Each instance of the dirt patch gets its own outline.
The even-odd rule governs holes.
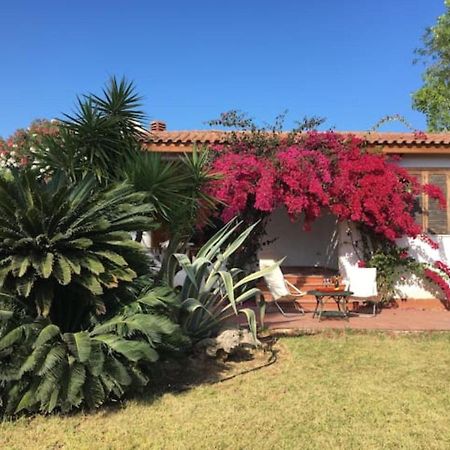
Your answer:
[[[208,384],[219,383],[253,371],[261,369],[275,363],[281,347],[276,338],[270,336],[262,338],[263,347],[251,350],[244,350],[230,356],[227,360],[223,360],[209,357],[205,354],[198,355],[194,355],[175,361],[168,361],[163,364],[161,376],[157,377],[160,381],[157,385],[153,385],[157,391],[163,392],[172,391],[184,391],[201,384]]]

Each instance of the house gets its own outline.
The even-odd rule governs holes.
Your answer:
[[[433,250],[418,239],[404,239],[399,243],[410,248],[409,253],[420,261],[427,262],[441,260],[450,265],[450,133],[433,134],[377,132],[368,133],[358,132],[350,132],[366,141],[368,148],[388,154],[397,154],[401,156],[399,164],[418,177],[424,183],[430,183],[440,186],[447,199],[447,210],[440,209],[426,197],[418,199],[421,213],[416,216],[424,231],[440,244],[438,250]],[[344,272],[350,268],[357,266],[359,258],[355,249],[358,245],[359,237],[350,224],[338,223],[332,215],[326,214],[315,222],[311,232],[302,231],[301,224],[291,222],[284,210],[278,210],[273,213],[267,229],[269,240],[275,239],[270,245],[266,246],[261,256],[277,259],[286,257],[284,264],[300,272],[306,268],[312,273],[325,269]],[[167,131],[166,126],[163,122],[152,122],[146,145],[149,151],[161,152],[169,157],[185,152],[191,152],[194,146],[200,147],[220,144],[227,142],[227,132],[219,131]],[[440,296],[433,288],[422,280],[408,279],[398,285],[398,294],[400,298],[421,299],[431,299]]]

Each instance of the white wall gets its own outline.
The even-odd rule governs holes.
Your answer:
[[[409,247],[409,254],[416,259],[421,262],[433,263],[435,261],[440,260],[448,264],[450,263],[450,235],[434,235],[430,237],[439,244],[439,250],[432,250],[428,245],[417,239],[405,238],[398,240],[398,244],[402,246]],[[404,281],[397,284],[397,288],[399,297],[420,299],[425,298],[434,298],[440,295],[440,291],[435,289],[431,283],[410,276],[406,277]],[[401,157],[400,165],[408,169],[419,168],[425,169],[430,168],[450,168],[450,157],[443,155],[409,155]]]
[[[425,156],[419,155],[407,155],[400,158],[399,165],[406,168],[424,168],[422,169],[431,168],[450,168],[450,157],[445,155],[429,155]]]
[[[291,222],[285,209],[280,208],[273,212],[267,227],[267,234],[264,240],[270,240],[276,238],[274,242],[264,247],[259,254],[259,258],[271,258],[276,260],[286,257],[283,266],[323,267],[337,268],[337,229],[336,220],[331,214],[327,214],[313,222],[311,231],[303,231],[303,221]]]

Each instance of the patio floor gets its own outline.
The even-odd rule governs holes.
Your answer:
[[[348,329],[371,330],[414,331],[450,331],[450,311],[444,310],[424,310],[403,308],[395,309],[383,309],[374,317],[360,316],[354,315],[347,320],[340,318],[324,317],[319,321],[317,317],[313,318],[312,312],[308,312],[303,316],[297,314],[293,314],[286,317],[274,309],[274,306],[269,306],[265,318],[265,326],[273,330],[290,330],[309,331],[329,329]]]

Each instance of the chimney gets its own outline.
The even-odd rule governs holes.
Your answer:
[[[166,123],[163,121],[157,120],[155,120],[150,123],[150,131],[153,132],[157,132],[166,131]]]

